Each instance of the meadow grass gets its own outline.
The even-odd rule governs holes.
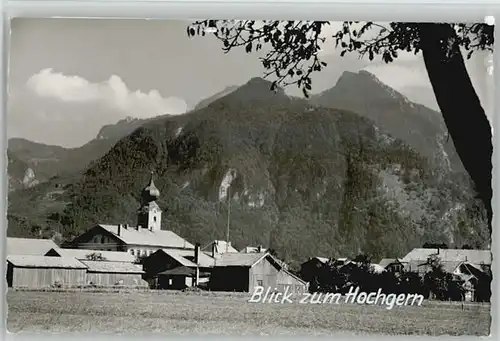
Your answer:
[[[7,326],[10,333],[24,332],[75,333],[94,333],[98,332],[120,334],[138,333],[142,334],[157,333],[193,335],[323,335],[395,334],[432,335],[488,335],[490,326],[490,306],[474,304],[464,306],[432,303],[427,302],[420,306],[394,307],[391,311],[382,306],[344,304],[299,304],[297,300],[289,304],[248,303],[249,294],[210,294],[159,292],[129,292],[113,293],[8,291],[7,296],[8,311]]]

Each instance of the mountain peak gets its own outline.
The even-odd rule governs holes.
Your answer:
[[[364,96],[368,96],[372,100],[376,99],[391,98],[405,102],[408,102],[405,96],[401,94],[389,86],[380,81],[378,77],[369,71],[361,70],[356,73],[356,72],[345,71],[338,80],[334,88],[327,90],[327,92],[334,89],[337,91],[350,91],[356,90]]]
[[[267,99],[271,96],[281,95],[285,95],[284,89],[280,87],[276,87],[274,91],[271,90],[273,82],[267,80],[260,77],[253,77],[246,83],[240,87],[239,87],[237,91],[244,92],[246,96],[248,96],[251,98],[260,98]]]

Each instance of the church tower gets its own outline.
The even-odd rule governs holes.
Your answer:
[[[156,201],[160,197],[160,192],[157,188],[154,183],[153,176],[153,172],[151,172],[151,176],[149,184],[144,188],[141,194],[141,206],[138,211],[137,223],[138,229],[147,229],[151,231],[157,231],[161,230],[161,218],[162,212]]]

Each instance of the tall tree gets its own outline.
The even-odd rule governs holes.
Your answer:
[[[417,54],[421,52],[441,112],[460,159],[474,183],[479,197],[485,205],[489,225],[491,230],[492,211],[491,207],[492,135],[491,127],[466,69],[462,49],[466,52],[469,59],[475,51],[482,50],[493,51],[493,26],[481,23],[469,24],[435,23],[391,23],[384,25],[371,22],[363,23],[350,21],[343,23],[342,28],[332,35],[342,57],[347,53],[356,53],[373,61],[376,56],[388,64],[398,58],[398,52],[405,51]],[[327,63],[322,61],[318,53],[326,39],[321,30],[331,23],[323,21],[254,21],[206,20],[195,22],[186,29],[189,36],[212,34],[223,42],[223,51],[227,53],[235,48],[242,47],[248,53],[261,50],[265,44],[268,52],[261,59],[262,64],[267,71],[263,77],[276,76],[271,89],[281,86],[297,85],[307,98],[312,87],[311,74],[323,70]]]

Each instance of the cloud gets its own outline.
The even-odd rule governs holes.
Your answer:
[[[98,104],[110,109],[122,112],[124,116],[143,117],[150,117],[165,114],[169,114],[176,115],[185,113],[187,109],[187,104],[183,99],[175,97],[164,98],[157,90],[152,90],[146,93],[139,90],[131,91],[119,76],[113,75],[106,81],[99,83],[93,83],[79,76],[73,75],[65,75],[61,73],[54,72],[51,68],[42,70],[29,78],[26,85],[28,89],[40,98],[48,98],[62,102],[77,104]]]

